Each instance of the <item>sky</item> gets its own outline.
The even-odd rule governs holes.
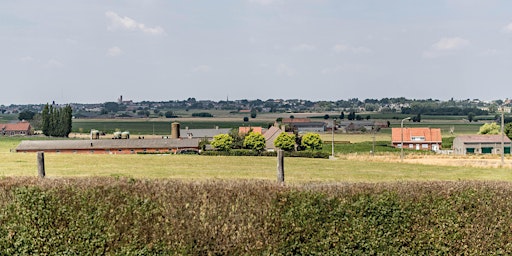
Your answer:
[[[99,103],[116,100],[121,94],[125,100],[142,101],[158,101],[181,100],[193,97],[199,100],[270,99],[289,99],[328,100],[403,97],[414,99],[474,99],[489,100],[510,98],[512,85],[512,0],[214,0],[46,0],[1,0],[0,5],[0,104],[83,103]]]

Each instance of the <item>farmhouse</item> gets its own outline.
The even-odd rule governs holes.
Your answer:
[[[127,139],[125,140],[47,140],[29,141],[25,140],[21,142],[15,150],[17,152],[36,152],[38,151],[64,153],[79,153],[102,154],[132,154],[141,152],[156,153],[180,153],[184,151],[199,151],[199,139]]]
[[[469,154],[501,154],[501,149],[502,135],[461,135],[463,136],[458,136],[454,139],[453,144],[454,154],[464,155]],[[504,154],[510,154],[511,140],[507,136],[503,136],[504,146]]]
[[[431,150],[436,151],[441,149],[442,139],[441,132],[441,128],[403,128],[403,147],[406,148],[418,150]],[[392,145],[397,148],[401,148],[402,138],[402,128],[392,128]]]
[[[0,124],[0,135],[6,136],[25,135],[32,135],[32,128],[29,122],[25,121],[21,121],[21,122],[10,124]]]

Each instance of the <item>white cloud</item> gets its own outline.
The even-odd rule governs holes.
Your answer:
[[[295,75],[296,73],[296,71],[290,67],[285,64],[281,64],[276,67],[277,74],[286,76],[291,77]]]
[[[144,24],[136,21],[128,17],[121,17],[116,12],[109,11],[104,14],[110,20],[110,24],[107,27],[108,30],[113,31],[120,29],[123,30],[140,31],[148,34],[155,35],[161,35],[165,33],[164,29],[158,26],[156,27],[148,27]]]
[[[356,64],[357,65],[351,65],[346,64],[342,65],[338,65],[334,67],[325,68],[320,71],[320,73],[326,75],[339,73],[346,72],[359,72],[363,71],[364,67],[360,65]]]
[[[353,46],[345,44],[336,44],[333,48],[333,50],[337,53],[345,53],[362,54],[371,53],[371,51],[369,48],[358,46]]]
[[[55,68],[59,68],[64,66],[63,63],[58,60],[54,59],[50,59],[44,66],[46,68],[52,69]]]
[[[453,37],[449,38],[443,38],[441,39],[436,43],[432,45],[432,49],[434,50],[438,50],[442,51],[447,50],[458,50],[463,48],[469,45],[471,43],[467,40],[459,37]]]
[[[507,33],[512,33],[512,23],[511,23],[507,25],[503,28],[503,31]]]
[[[423,58],[435,58],[443,56],[452,54],[456,51],[462,50],[466,48],[466,47],[470,45],[470,41],[459,37],[451,37],[447,38],[442,38],[431,46],[428,50],[423,52]]]
[[[312,45],[306,44],[302,44],[294,46],[290,49],[292,49],[292,51],[301,52],[305,52],[312,51],[316,50],[316,47]]]
[[[33,62],[36,61],[32,58],[34,57],[29,56],[24,56],[20,58],[19,61],[25,63]]]
[[[207,73],[211,71],[211,67],[207,65],[200,65],[198,66],[197,66],[193,68],[193,72],[200,73]]]
[[[123,53],[122,49],[116,46],[115,46],[113,47],[112,47],[107,50],[107,54],[105,55],[109,56],[114,57],[122,55]]]
[[[263,5],[269,5],[274,4],[280,1],[278,0],[249,0],[250,3],[253,3]]]

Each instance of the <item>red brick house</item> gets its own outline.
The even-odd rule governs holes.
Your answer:
[[[32,128],[29,122],[23,121],[20,122],[11,124],[0,124],[0,135],[6,136],[25,135],[32,135]]]
[[[403,128],[403,148],[407,149],[424,150],[431,150],[436,151],[441,149],[442,139],[441,132],[441,128]],[[397,148],[401,148],[402,138],[402,128],[392,128],[392,145]]]

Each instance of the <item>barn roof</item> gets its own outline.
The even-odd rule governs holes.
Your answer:
[[[125,139],[121,140],[25,140],[20,143],[16,149],[16,151],[33,151],[56,150],[95,150],[104,149],[102,150],[111,149],[149,149],[156,148],[154,149],[163,148],[197,148],[199,144],[199,139]]]
[[[501,143],[502,137],[501,135],[462,135],[457,137],[454,139],[463,143]],[[503,139],[505,143],[511,143],[511,141],[507,136],[503,136]]]
[[[26,131],[31,129],[30,123],[25,121],[20,122],[16,123],[0,124],[0,130],[3,129],[6,131]]]

